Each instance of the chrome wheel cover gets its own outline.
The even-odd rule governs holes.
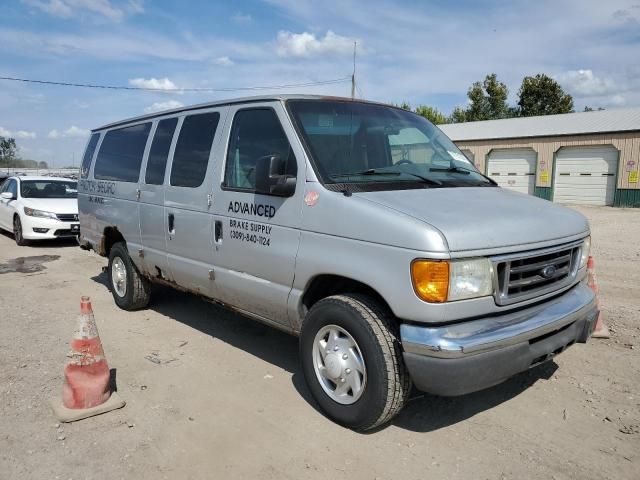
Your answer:
[[[127,274],[126,267],[123,261],[120,257],[115,257],[112,262],[111,271],[112,284],[115,292],[119,297],[123,297],[126,295],[127,287]]]
[[[315,336],[312,353],[314,369],[318,380],[326,394],[333,400],[340,404],[347,405],[355,403],[364,393],[367,378],[366,367],[361,351],[355,339],[343,328],[336,325],[328,325],[321,328]]]

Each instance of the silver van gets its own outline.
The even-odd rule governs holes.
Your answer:
[[[585,281],[590,244],[589,224],[581,214],[548,201],[502,189],[476,169],[440,130],[418,115],[388,105],[331,97],[286,95],[248,98],[186,107],[109,124],[93,131],[84,154],[79,182],[80,244],[108,258],[108,278],[116,305],[128,311],[148,306],[153,282],[194,293],[300,337],[300,358],[308,388],[324,412],[338,423],[359,430],[373,429],[394,417],[406,402],[412,385],[431,394],[453,396],[484,389],[550,359],[576,342],[585,343],[592,332],[597,315],[596,299]]]

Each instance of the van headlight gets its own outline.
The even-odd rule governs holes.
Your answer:
[[[445,261],[423,260],[415,260],[411,266],[411,272],[414,289],[418,297],[425,301],[432,303],[442,303],[446,301],[453,301],[488,296],[493,293],[493,268],[491,262],[486,258],[469,259]]]
[[[583,268],[587,265],[588,259],[590,255],[591,241],[591,237],[589,236],[584,239],[583,244],[581,248],[581,254],[579,270]]]
[[[24,213],[29,216],[35,217],[48,218],[56,219],[58,218],[56,214],[52,212],[50,212],[34,209],[28,207],[24,207]]]

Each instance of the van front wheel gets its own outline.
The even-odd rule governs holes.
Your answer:
[[[328,297],[316,303],[309,311],[303,323],[300,336],[300,354],[304,376],[311,393],[321,408],[331,419],[344,426],[362,431],[375,428],[391,420],[403,407],[408,397],[411,384],[409,376],[404,365],[397,327],[389,311],[372,298],[362,295],[346,294]]]
[[[108,273],[109,287],[112,293],[115,303],[121,308],[125,310],[136,310],[144,308],[149,304],[150,299],[151,287],[149,281],[140,274],[129,256],[126,246],[123,242],[117,242],[111,249],[109,256]]]

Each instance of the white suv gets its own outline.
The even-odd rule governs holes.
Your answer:
[[[25,245],[32,240],[50,239],[77,236],[79,232],[77,196],[77,182],[66,178],[26,176],[7,178],[0,188],[0,228],[12,232],[18,245]]]

